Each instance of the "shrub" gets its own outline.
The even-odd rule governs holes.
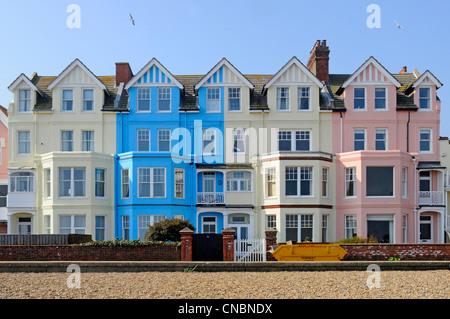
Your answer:
[[[194,231],[195,227],[187,220],[175,219],[164,219],[164,220],[154,223],[153,226],[150,226],[149,229],[145,235],[145,239],[149,241],[175,242],[180,242],[181,238],[180,231],[187,227]]]
[[[371,237],[367,238],[355,236],[351,237],[353,238],[347,239],[342,239],[339,241],[335,243],[340,244],[352,244],[369,243],[377,243],[377,241],[375,238]]]

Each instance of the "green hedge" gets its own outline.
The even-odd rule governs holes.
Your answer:
[[[112,240],[94,241],[89,242],[80,244],[80,245],[93,246],[98,246],[121,247],[135,247],[152,246],[156,245],[175,246],[181,246],[181,242],[174,242],[152,241],[142,241],[138,239],[134,240],[126,240],[115,238],[117,239]]]

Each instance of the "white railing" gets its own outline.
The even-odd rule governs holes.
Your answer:
[[[224,193],[222,192],[198,192],[197,195],[197,204],[223,204],[224,202]]]
[[[234,261],[244,262],[251,261],[266,261],[266,239],[248,239],[246,240],[234,240],[235,247],[234,252]]]
[[[419,205],[431,205],[429,206],[436,205],[444,205],[444,192],[442,191],[419,191]]]

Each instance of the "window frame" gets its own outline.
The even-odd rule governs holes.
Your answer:
[[[312,241],[314,237],[314,214],[286,214],[286,223],[285,227],[286,235],[286,240],[288,240],[287,235],[287,229],[296,229],[296,242],[304,242],[308,237],[303,233],[308,230],[312,231],[311,232],[311,236],[310,240]]]
[[[137,143],[136,146],[136,150],[139,152],[147,152],[151,151],[151,134],[150,129],[137,129],[136,132],[136,139]],[[140,144],[141,142],[144,143],[148,144],[148,150],[141,150]],[[140,133],[146,133],[146,136],[140,135]],[[146,137],[147,137],[148,135],[148,139],[141,139],[139,138]]]
[[[374,149],[377,150],[385,151],[388,150],[388,130],[385,128],[376,128],[375,131],[375,145]],[[377,142],[384,142],[384,149],[378,149]],[[384,139],[380,139],[376,136],[382,131],[384,131]]]
[[[374,166],[370,165],[372,166],[366,166],[366,176],[365,180],[366,184],[366,192],[365,197],[368,198],[395,198],[395,167],[393,166]],[[368,189],[367,184],[370,183],[368,175],[368,170],[371,168],[392,168],[392,195],[384,195],[386,194],[380,195],[368,195]]]
[[[130,229],[129,220],[130,220],[129,215],[121,215],[121,223],[122,239],[127,240],[129,240],[130,233]]]
[[[96,198],[106,198],[106,169],[102,168],[95,168],[94,173],[95,171],[94,184],[94,194]],[[98,187],[101,187],[102,185],[102,187],[103,195],[100,194],[96,191],[98,191]],[[98,173],[99,173],[102,172],[103,178],[103,180],[99,179],[98,178]]]
[[[82,130],[81,135],[82,135],[81,146],[82,151],[87,151],[94,152],[95,150],[95,131],[93,130]],[[86,139],[86,136],[84,135],[89,135],[88,137],[92,138],[90,139]]]
[[[277,142],[278,152],[310,152],[312,144],[312,130],[308,129],[286,130],[278,130],[277,135]],[[308,145],[308,149],[303,149],[297,148],[297,142],[301,141],[307,141]],[[287,144],[290,143],[289,150],[285,149],[281,150],[280,147],[280,142],[283,142]],[[306,135],[309,137],[306,139],[300,138],[304,135]]]
[[[164,167],[138,167],[138,194],[138,198],[166,198],[167,192],[166,193],[167,179],[166,168]],[[155,185],[156,183],[160,184],[162,182],[156,182],[154,181],[155,177],[155,170],[159,170],[159,169],[163,170],[164,174],[164,180],[163,185],[164,195],[160,196],[155,196]],[[141,193],[141,185],[143,184],[149,184],[149,196],[142,196]],[[146,170],[148,169],[149,171],[148,177],[149,181],[141,181],[141,171]]]
[[[128,168],[123,168],[125,169],[121,169],[121,199],[126,199],[130,198],[130,190],[131,192],[130,185],[130,174],[129,176],[130,169]],[[125,184],[128,188],[128,195],[126,196],[124,196],[124,188]],[[126,176],[125,176],[124,176],[124,172],[126,172]],[[126,177],[126,182],[125,180],[124,182],[124,178]]]
[[[362,151],[367,149],[367,130],[364,128],[354,128],[353,133],[353,151]],[[364,139],[363,140],[359,139],[356,139],[356,136],[358,130],[360,134],[362,131],[364,135]],[[357,142],[361,142],[362,140],[364,144],[364,147],[361,149],[357,149],[356,144]]]
[[[95,236],[95,240],[105,240],[106,238],[106,232],[107,228],[106,217],[105,215],[95,215],[95,227],[94,232]],[[96,218],[102,218],[103,220],[103,226],[99,225],[98,224],[98,219]],[[103,231],[102,238],[100,238],[98,237],[98,231]]]
[[[87,198],[86,183],[87,178],[86,171],[86,167],[58,167],[58,198],[65,199],[82,198]],[[69,195],[70,196],[61,195],[61,182],[66,182],[68,181],[70,182]],[[79,182],[78,183],[82,182],[83,184],[83,194],[81,195],[75,195],[75,183]],[[61,180],[62,175],[61,174],[61,170],[65,170],[63,169],[70,170],[71,174],[70,176],[70,180]],[[82,179],[75,179],[75,170],[83,170],[84,172],[84,180]]]
[[[184,199],[185,197],[185,170],[181,168],[175,168],[174,171],[174,197],[178,199]],[[182,175],[182,182],[180,183],[179,179],[178,181],[177,178],[177,173]],[[181,188],[181,192],[182,192],[181,196],[177,195],[178,193],[179,195],[179,191],[177,186],[180,186]]]
[[[47,199],[52,197],[51,194],[51,169],[49,168],[45,168],[43,173],[44,177],[44,195]]]
[[[206,90],[206,113],[220,113],[221,111],[221,88],[219,87],[207,87]],[[211,108],[211,106],[216,104],[216,102],[218,106],[215,108]]]
[[[151,113],[151,96],[152,96],[150,87],[138,87],[136,91],[136,112],[139,113]],[[148,101],[148,109],[142,109],[141,103],[140,102],[142,101]]]
[[[356,167],[346,167],[344,170],[345,183],[344,194],[344,198],[356,198],[357,196],[357,189],[356,185],[357,181],[356,174]],[[352,189],[352,194],[348,195],[350,189]],[[348,173],[351,172],[351,174]],[[349,178],[352,177],[351,179]]]
[[[31,131],[29,130],[18,130],[17,133],[17,147],[18,147],[17,151],[17,155],[30,155],[31,153]],[[27,139],[23,140],[21,140],[21,136],[20,138],[21,133],[27,133]],[[25,145],[25,150],[29,152],[20,152],[21,147],[20,146],[21,144]]]
[[[299,86],[297,89],[297,111],[302,111],[300,112],[306,111],[310,111],[311,109],[311,87],[307,86]],[[302,99],[307,99],[308,108],[301,108],[302,104]],[[307,96],[304,95],[303,89],[307,89]]]
[[[314,173],[313,166],[285,166],[285,197],[289,198],[293,197],[308,198],[314,197]],[[296,181],[296,195],[287,194],[287,188],[288,190],[287,183],[289,181]],[[308,193],[310,194],[301,194],[304,190],[303,185],[302,187],[302,182],[309,182],[309,186]],[[296,177],[296,179],[288,179],[288,174],[287,170],[292,170]],[[305,174],[306,175],[311,178],[304,178]],[[288,173],[291,174],[293,173]]]
[[[74,112],[74,90],[72,89],[62,89],[61,92],[61,112]],[[71,92],[71,99],[65,98],[64,95],[65,92]],[[70,109],[66,107],[69,105],[70,105]],[[71,102],[70,104],[68,103]]]
[[[170,152],[171,150],[171,130],[169,129],[158,129],[157,132],[157,151],[160,152]],[[161,142],[168,142],[168,150],[161,150],[160,143]],[[168,133],[168,140],[162,139],[162,137],[167,138],[167,131]]]
[[[402,167],[402,198],[408,198],[408,168],[406,167]]]
[[[87,220],[86,215],[59,215],[59,232],[62,234],[86,234],[86,228],[87,228],[86,224]],[[63,217],[70,217],[70,227],[65,227],[61,227],[61,218]],[[76,226],[76,217],[83,217],[84,219],[84,227]],[[63,232],[62,230],[63,228],[65,229],[69,229],[69,233]],[[83,230],[83,232],[77,232],[77,230]]]
[[[157,98],[158,96],[157,103],[157,112],[162,113],[170,113],[171,111],[172,101],[171,100],[171,88],[169,87],[158,87],[157,90]],[[160,102],[163,101],[168,101],[168,109],[166,110],[162,110],[160,107]]]
[[[419,131],[419,153],[424,153],[428,154],[433,153],[432,142],[433,144],[432,132],[433,132],[431,128],[420,128]],[[422,142],[425,142],[428,141],[429,149],[427,150],[422,150]],[[429,139],[422,139],[422,132],[425,132],[423,131],[428,131],[429,137]]]
[[[94,112],[95,110],[95,90],[92,88],[87,88],[82,90],[82,112]],[[89,99],[85,97],[85,92],[87,92],[88,91],[92,91],[92,99]],[[87,102],[91,102],[91,105],[92,109],[88,109],[86,108]]]
[[[31,89],[19,89],[18,94],[18,113],[30,113],[31,111]],[[26,92],[25,97],[22,97],[21,94],[22,92]],[[24,109],[23,107],[24,105]]]
[[[288,86],[284,86],[280,87],[277,87],[276,90],[276,106],[277,111],[286,112],[286,111],[290,111],[290,104],[289,97],[290,91]],[[281,108],[281,103],[284,98],[286,105],[286,109]]]
[[[148,227],[154,225],[154,223],[158,222],[162,220],[166,219],[166,215],[138,215],[138,238],[142,240],[144,239],[145,234],[148,229]],[[145,229],[145,231],[142,237],[141,236],[141,231],[144,231]],[[143,220],[145,216],[149,220]],[[147,224],[144,228],[143,225],[147,222]]]
[[[34,181],[35,176],[34,172],[26,171],[20,172],[22,171],[15,171],[10,174],[8,180],[9,180],[8,191],[10,193],[32,193],[35,191],[34,188]],[[19,178],[25,178],[26,180],[26,190],[22,191],[23,190],[17,191],[17,189],[19,184],[17,179]],[[22,173],[26,173],[30,175],[20,175]]]
[[[240,112],[242,111],[242,107],[241,98],[242,97],[241,92],[241,88],[239,87],[229,87],[228,90],[228,111],[231,112]],[[238,109],[232,109],[231,101],[238,101]]]
[[[366,87],[354,87],[353,90],[353,110],[356,111],[363,111],[367,110],[367,100]],[[363,90],[364,94],[364,96],[363,98],[359,97],[356,97],[356,90]],[[362,99],[364,107],[356,107],[356,101],[361,101]]]
[[[233,151],[232,149],[233,154],[246,154],[246,136],[245,129],[237,128],[236,127],[233,131],[233,145],[232,143]],[[237,145],[238,147],[239,143],[241,143],[243,151],[236,151],[238,150]]]
[[[72,130],[61,130],[61,151],[64,152],[73,152],[74,150],[74,131]],[[64,139],[68,137],[64,135],[67,134],[68,134],[71,139]],[[64,149],[67,147],[69,149]]]
[[[217,217],[218,216],[202,216],[201,221],[201,226],[202,234],[213,234],[217,233],[218,222]],[[214,231],[211,231],[211,229],[208,229],[208,231],[205,231],[205,226],[210,226],[208,227],[214,226]],[[213,221],[205,221],[205,218],[210,218],[215,220]]]
[[[387,87],[375,87],[374,90],[374,110],[377,111],[384,111],[388,110],[388,93],[387,95],[388,90]],[[377,100],[383,100],[384,102],[384,107],[382,108],[377,107]],[[380,89],[384,90],[384,97],[377,97],[377,90],[382,90]]]
[[[230,171],[226,172],[225,177],[226,175],[226,192],[231,192],[235,193],[242,192],[252,192],[253,187],[252,182],[252,173],[248,171],[241,171],[233,170],[235,171]],[[244,173],[243,177],[236,177],[235,178],[234,173]],[[233,190],[232,183],[236,181],[237,188]],[[246,184],[247,188],[242,189],[242,182]],[[248,178],[245,177],[245,173],[249,174]],[[231,175],[231,177],[228,176]]]
[[[345,239],[350,239],[357,235],[357,216],[354,214],[347,214],[345,215],[344,216],[344,221],[345,229],[344,227],[345,233]],[[349,232],[352,231],[352,234],[350,238],[349,236]]]
[[[277,196],[277,178],[276,171],[277,171],[275,167],[269,167],[265,169],[266,177],[265,185],[267,190],[265,195],[267,199],[276,198]],[[273,187],[274,191],[274,194],[270,195],[270,191]]]
[[[419,87],[419,110],[423,110],[428,111],[432,109],[431,106],[431,94],[432,90],[431,87],[427,86],[423,87]],[[422,90],[427,90],[428,94],[428,96],[424,97],[422,97]],[[422,101],[427,101],[427,107],[422,107]]]
[[[217,150],[216,135],[216,129],[212,128],[207,128],[209,129],[203,129],[202,132],[202,152],[203,156],[213,156],[217,154]],[[214,142],[214,146],[213,148],[214,152],[205,153],[205,142],[209,141],[208,145],[212,142]],[[209,134],[210,139],[206,139],[205,140],[205,135],[207,138]],[[213,137],[214,135],[214,139],[211,139]],[[213,134],[210,133],[213,132]]]
[[[322,167],[322,171],[321,190],[321,196],[324,198],[328,198],[329,196],[329,187],[330,171],[329,167]]]

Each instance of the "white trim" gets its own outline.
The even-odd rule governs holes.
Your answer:
[[[345,82],[340,86],[343,88],[347,87],[356,77],[372,63],[375,67],[377,69],[389,80],[397,87],[401,87],[402,86],[400,82],[395,79],[383,66],[372,56],[364,62]],[[386,82],[382,84],[386,85]],[[358,83],[358,85],[360,84],[362,83]],[[373,84],[375,83],[370,83]]]
[[[435,84],[437,88],[440,88],[443,84],[428,70],[427,70],[415,81],[412,87],[416,87],[427,77]]]
[[[154,65],[155,65],[166,74],[166,77],[169,77],[172,83],[147,83],[144,85],[149,86],[160,86],[164,85],[165,86],[167,85],[172,86],[174,85],[180,88],[180,89],[184,89],[184,86],[165,68],[156,58],[152,58],[135,76],[130,79],[125,87],[126,91],[127,90],[132,86],[134,86],[139,79]]]
[[[224,65],[228,67],[239,79],[251,89],[253,89],[254,85],[245,78],[226,58],[224,58],[203,77],[195,86],[195,90],[197,90],[216,72]],[[233,83],[233,86],[236,86],[236,83]],[[220,86],[224,86],[221,83]]]
[[[104,90],[108,91],[107,87],[82,63],[79,59],[75,59],[48,87],[49,90],[51,90],[67,75],[77,66],[81,68],[84,72],[86,72],[91,79],[100,87]]]
[[[21,73],[17,79],[9,86],[8,85],[8,90],[12,91],[23,81],[31,88],[36,91],[42,96],[43,96],[42,92],[37,88],[25,74]]]
[[[319,88],[323,88],[324,84],[305,66],[299,61],[297,57],[294,56],[294,57],[290,59],[288,63],[276,73],[268,83],[264,85],[263,90],[265,90],[273,84],[277,79],[281,77],[281,75],[285,73],[293,64],[297,65],[303,73],[307,75],[307,77],[311,79]],[[289,83],[283,83],[283,85],[311,85],[311,83],[297,82],[291,84]]]

